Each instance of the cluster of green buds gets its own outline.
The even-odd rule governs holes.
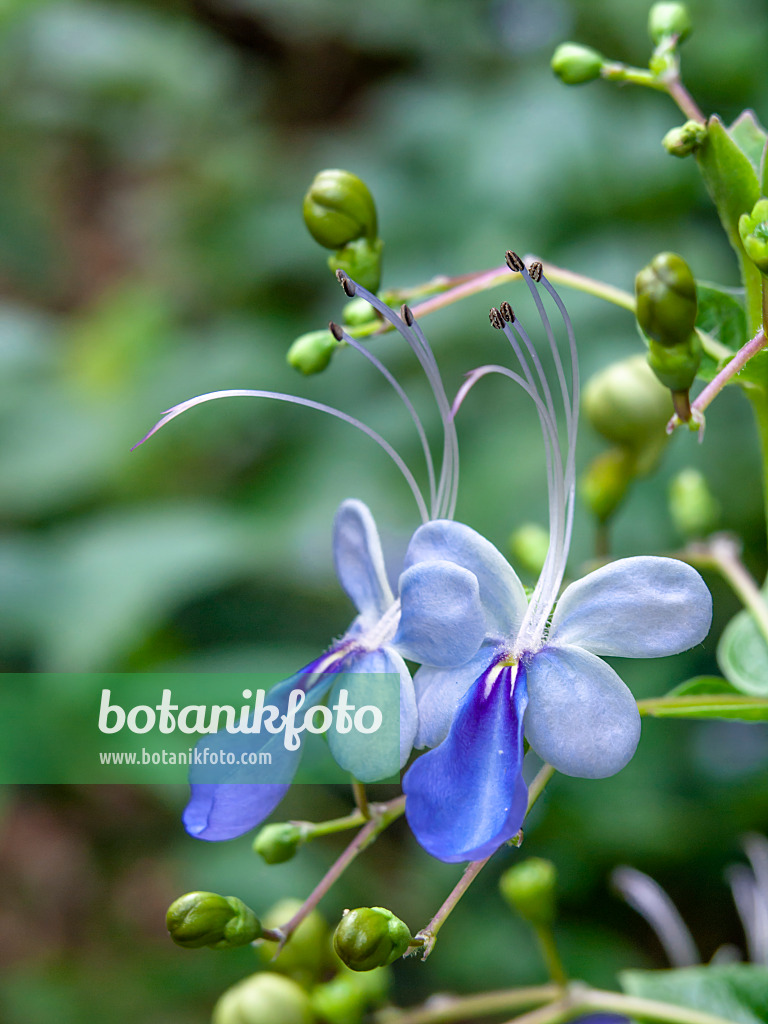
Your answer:
[[[174,943],[189,949],[208,947],[215,949],[230,949],[249,944],[263,935],[262,925],[252,910],[236,897],[227,897],[211,892],[197,891],[185,894],[172,903],[167,912],[166,921],[168,931]]]
[[[740,216],[738,224],[739,234],[746,253],[763,275],[768,275],[768,198],[760,198],[749,214],[744,213]]]
[[[692,273],[684,259],[675,253],[663,252],[654,257],[649,264],[638,273],[635,283],[637,321],[649,344],[648,362],[661,383],[671,390],[676,413],[687,422],[690,418],[688,393],[700,366],[702,355],[701,344],[695,330],[697,311],[696,284]]]
[[[370,908],[364,907],[346,911],[334,933],[334,950],[345,965],[353,971],[369,971],[375,968],[387,966],[404,955],[413,939],[407,925],[386,908],[376,907]]]
[[[642,355],[635,355],[612,364],[591,378],[583,394],[582,405],[585,415],[593,427],[611,446],[592,461],[581,481],[581,495],[599,522],[604,523],[614,514],[624,499],[632,480],[653,471],[668,440],[665,428],[673,410],[669,392],[657,379]]]

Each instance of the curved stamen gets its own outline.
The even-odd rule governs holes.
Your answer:
[[[408,484],[414,496],[423,522],[428,522],[430,518],[424,499],[412,473],[396,450],[378,433],[357,419],[333,407],[308,399],[276,392],[246,389],[235,389],[214,392],[195,397],[179,404],[166,411],[164,415],[153,427],[131,450],[136,449],[169,422],[189,409],[209,401],[229,397],[253,397],[277,400],[321,411],[350,424],[360,430],[373,440],[387,453],[397,466]]]

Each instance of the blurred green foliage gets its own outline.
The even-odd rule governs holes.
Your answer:
[[[342,296],[301,223],[301,197],[318,169],[347,166],[371,185],[385,242],[385,288],[497,265],[509,245],[626,288],[653,253],[670,248],[685,255],[697,277],[735,286],[738,271],[692,163],[669,159],[659,140],[682,119],[663,97],[598,84],[568,91],[551,76],[549,56],[569,36],[626,61],[647,58],[647,0],[481,0],[154,0],[95,2],[8,0],[0,10],[0,662],[6,671],[296,670],[346,627],[351,611],[333,576],[329,540],[333,510],[345,496],[368,501],[395,553],[417,523],[411,499],[386,458],[355,432],[310,412],[242,399],[194,410],[135,452],[129,451],[164,409],[198,392],[249,387],[294,391],[361,415],[415,461],[419,444],[385,384],[350,351],[339,354],[328,373],[304,380],[284,362],[292,339],[341,315]],[[166,905],[187,888],[237,893],[260,914],[279,895],[306,895],[338,851],[337,840],[314,844],[285,865],[267,866],[251,853],[249,837],[213,848],[185,837],[178,819],[184,791],[81,788],[2,794],[0,958],[11,967],[0,982],[0,1013],[9,1024],[90,1021],[203,1024],[221,990],[255,968],[252,951],[184,953],[167,941],[163,922]],[[660,964],[654,939],[606,890],[607,872],[628,861],[669,886],[707,956],[723,941],[741,942],[721,872],[744,830],[768,826],[768,739],[765,726],[647,721],[638,756],[619,777],[595,783],[556,778],[527,828],[526,851],[555,861],[562,886],[560,937],[569,969],[597,983],[612,984],[618,968]],[[665,503],[669,483],[684,465],[701,468],[722,511],[722,525],[742,535],[749,567],[762,578],[766,567],[760,465],[749,408],[734,388],[709,411],[706,445],[675,436],[657,473],[638,482],[613,527],[616,555],[668,550],[678,543]],[[499,543],[524,522],[546,520],[543,457],[533,410],[504,381],[487,381],[482,401],[469,398],[459,419],[463,473],[457,516]],[[427,967],[410,961],[395,969],[398,997],[407,1003],[436,990],[468,991],[541,979],[544,972],[522,924],[510,919],[496,894],[498,876],[516,855],[503,853],[455,913]],[[764,55],[768,13],[758,0],[692,2],[695,30],[683,56],[687,83],[702,105],[730,122],[745,104],[768,116]],[[417,931],[456,881],[456,868],[431,861],[399,826],[356,864],[324,908],[334,923],[343,907],[387,903]],[[470,367],[501,359],[485,313],[502,289],[433,316],[425,324],[452,393]],[[576,294],[570,301],[585,377],[640,346],[630,315]],[[713,576],[716,618],[711,640],[680,658],[621,666],[638,697],[659,695],[689,676],[713,671],[716,638],[738,607],[731,593]],[[293,791],[280,817],[344,814],[347,793]],[[376,345],[418,402],[427,392],[416,368],[388,336]],[[572,570],[592,554],[593,525],[584,511],[577,518]],[[580,465],[601,446],[583,430]]]

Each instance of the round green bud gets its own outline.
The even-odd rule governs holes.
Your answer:
[[[339,344],[328,329],[309,332],[296,339],[289,348],[286,358],[289,365],[298,370],[305,375],[310,375],[321,372],[328,366]]]
[[[340,249],[356,239],[364,238],[375,241],[377,233],[377,217],[375,204],[369,189],[359,177],[347,171],[339,169],[327,169],[317,174],[303,200],[303,214],[306,226],[316,241],[327,249]]]
[[[768,274],[768,199],[762,197],[755,205],[750,214],[742,214],[738,224],[740,237],[748,256],[757,266],[763,274]]]
[[[278,943],[265,940],[255,948],[260,961],[271,970],[289,976],[303,986],[308,987],[316,983],[325,969],[328,958],[327,950],[329,928],[323,917],[317,910],[313,910],[300,924],[277,957]],[[302,906],[301,900],[283,899],[273,906],[262,917],[263,927],[276,929],[287,923]]]
[[[172,903],[167,912],[166,923],[170,936],[175,943],[185,948],[195,948],[208,947],[216,949],[234,948],[249,944],[262,935],[262,926],[252,910],[236,897],[225,897],[212,892],[198,891],[185,894]]]
[[[659,45],[663,39],[673,36],[677,37],[678,42],[682,42],[692,32],[692,24],[688,10],[684,4],[676,2],[658,2],[653,5],[649,13],[648,30],[651,39],[654,45]]]
[[[663,346],[652,340],[649,342],[648,361],[649,365],[660,381],[673,392],[687,392],[692,385],[701,363],[702,349],[697,335],[692,334],[687,342],[672,346]]]
[[[572,85],[585,83],[599,78],[606,59],[597,51],[589,47],[567,41],[557,47],[551,59],[551,67],[554,72],[565,84]]]
[[[663,146],[669,154],[681,158],[687,156],[698,148],[705,141],[707,134],[707,126],[695,120],[690,120],[681,126],[674,128],[667,132],[662,141]]]
[[[720,511],[719,504],[710,491],[705,478],[701,472],[691,467],[681,471],[671,482],[669,492],[669,507],[671,516],[677,530],[685,539],[700,538],[716,529]]]
[[[625,447],[616,447],[602,453],[594,458],[580,480],[580,493],[587,506],[599,522],[606,522],[614,513],[620,505],[635,474],[635,457],[633,452]]]
[[[679,255],[669,252],[663,252],[654,257],[649,264],[637,274],[635,282],[637,320],[644,333],[661,345],[672,346],[688,341],[694,329],[697,312],[697,301],[695,280],[686,262]]]
[[[379,287],[381,275],[381,263],[383,247],[383,242],[379,239],[360,238],[351,242],[333,254],[328,260],[328,266],[335,274],[337,270],[342,270],[357,283],[372,292],[376,292]]]
[[[377,313],[370,304],[364,298],[354,298],[347,303],[343,310],[342,319],[344,324],[350,326],[361,326],[369,323],[376,319]]]
[[[510,907],[517,911],[526,921],[535,926],[550,927],[555,918],[556,882],[556,869],[552,862],[539,858],[530,858],[504,871],[500,881],[500,890],[503,897]]]
[[[610,365],[593,376],[586,385],[582,398],[582,409],[593,428],[611,443],[641,449],[649,442],[665,436],[665,427],[673,411],[669,392],[658,380],[643,355],[637,354]]]
[[[390,964],[403,955],[412,941],[411,933],[405,923],[385,908],[376,907],[372,908],[359,908],[346,912],[336,929],[334,936],[334,949],[339,957],[352,971],[367,971]]]
[[[303,834],[300,826],[290,823],[275,823],[264,826],[256,836],[253,842],[253,849],[269,864],[281,863],[292,859],[303,840]]]
[[[315,1018],[309,996],[296,982],[274,973],[264,972],[249,976],[225,992],[215,1005],[211,1024],[313,1024]]]
[[[550,539],[549,532],[538,523],[526,523],[514,531],[510,537],[509,545],[513,560],[522,566],[526,570],[534,575],[538,576],[542,569],[548,552]]]
[[[330,981],[315,988],[311,994],[312,1005],[316,1013],[328,1024],[359,1024],[368,1008],[381,1004],[386,998],[391,978],[388,968],[376,968],[367,972],[354,972],[343,966],[341,971]]]

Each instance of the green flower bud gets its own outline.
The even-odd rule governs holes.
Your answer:
[[[310,375],[321,372],[328,366],[334,353],[340,344],[328,330],[324,329],[306,333],[295,340],[290,347],[286,357],[289,365],[306,375]]]
[[[500,880],[500,891],[506,902],[528,922],[537,927],[550,927],[555,920],[556,872],[554,864],[550,861],[534,857],[518,863],[503,873]]]
[[[315,1018],[309,996],[296,982],[273,973],[265,972],[251,975],[225,992],[215,1005],[211,1024],[313,1024]]]
[[[367,972],[354,972],[345,967],[330,981],[315,988],[311,994],[312,1005],[316,1013],[328,1024],[359,1024],[368,1009],[382,1003],[386,998],[391,978],[388,968],[376,968]]]
[[[348,302],[344,308],[342,318],[344,324],[350,326],[361,326],[369,323],[376,319],[377,314],[371,305],[364,298],[354,298]]]
[[[755,205],[750,214],[742,214],[739,219],[738,227],[741,239],[748,256],[753,261],[763,274],[768,274],[768,199],[762,197]]]
[[[594,429],[610,442],[637,450],[666,437],[665,428],[673,410],[668,390],[658,380],[643,355],[637,354],[612,364],[593,376],[586,385],[582,398],[582,409]]]
[[[692,468],[687,468],[678,473],[671,483],[669,491],[669,505],[671,516],[677,530],[685,539],[700,538],[716,529],[720,511],[719,504],[712,494],[702,473]]]
[[[383,247],[383,242],[379,239],[370,240],[366,238],[359,238],[340,249],[328,259],[328,266],[335,273],[339,268],[355,281],[373,293],[379,289],[381,273],[381,262]]]
[[[597,51],[589,47],[567,41],[557,47],[551,60],[551,67],[554,72],[565,84],[572,85],[585,83],[598,78],[606,59]]]
[[[667,132],[663,139],[662,144],[669,154],[681,158],[687,156],[699,147],[707,137],[707,126],[695,120],[689,120],[679,127],[674,128]]]
[[[649,13],[648,30],[651,39],[655,45],[659,45],[663,39],[675,35],[680,43],[692,32],[692,25],[689,13],[685,5],[677,2],[658,2],[653,5]]]
[[[261,937],[262,927],[252,910],[236,897],[224,897],[212,892],[198,891],[185,894],[172,903],[167,912],[166,919],[167,928],[173,941],[184,948],[200,948],[206,946],[216,949],[226,949],[246,945]]]
[[[387,909],[376,907],[372,908],[359,908],[346,912],[336,929],[334,937],[334,949],[342,961],[351,969],[357,971],[367,971],[390,964],[403,955],[412,941],[412,936],[407,926]]]
[[[303,215],[307,228],[318,243],[327,249],[340,249],[356,239],[365,238],[372,242],[377,238],[377,217],[375,204],[369,189],[362,180],[350,172],[338,169],[328,169],[317,174],[304,198],[303,205]]]
[[[533,523],[525,523],[511,534],[509,545],[513,560],[533,575],[538,576],[542,570],[549,546],[549,532],[539,524]]]
[[[279,954],[275,956],[278,946],[276,942],[264,941],[257,946],[257,954],[265,967],[290,977],[306,988],[317,983],[326,966],[327,959],[328,927],[322,915],[314,909],[300,924]],[[301,901],[290,899],[280,900],[262,916],[263,927],[274,929],[286,924],[302,906]]]
[[[697,301],[695,281],[687,264],[678,254],[663,252],[654,257],[649,264],[637,274],[635,283],[637,320],[644,334],[664,346],[674,346],[688,341],[693,331],[697,313]]]
[[[696,335],[692,334],[688,342],[673,346],[663,346],[652,340],[649,342],[648,363],[660,381],[673,392],[687,392],[691,386],[701,363],[702,353],[701,343]]]
[[[300,826],[290,823],[275,823],[264,826],[258,833],[253,842],[253,849],[269,864],[278,864],[292,859],[303,840],[303,834]]]
[[[635,457],[630,449],[617,446],[595,457],[580,480],[580,493],[587,506],[600,523],[607,521],[619,507],[635,474]]]

